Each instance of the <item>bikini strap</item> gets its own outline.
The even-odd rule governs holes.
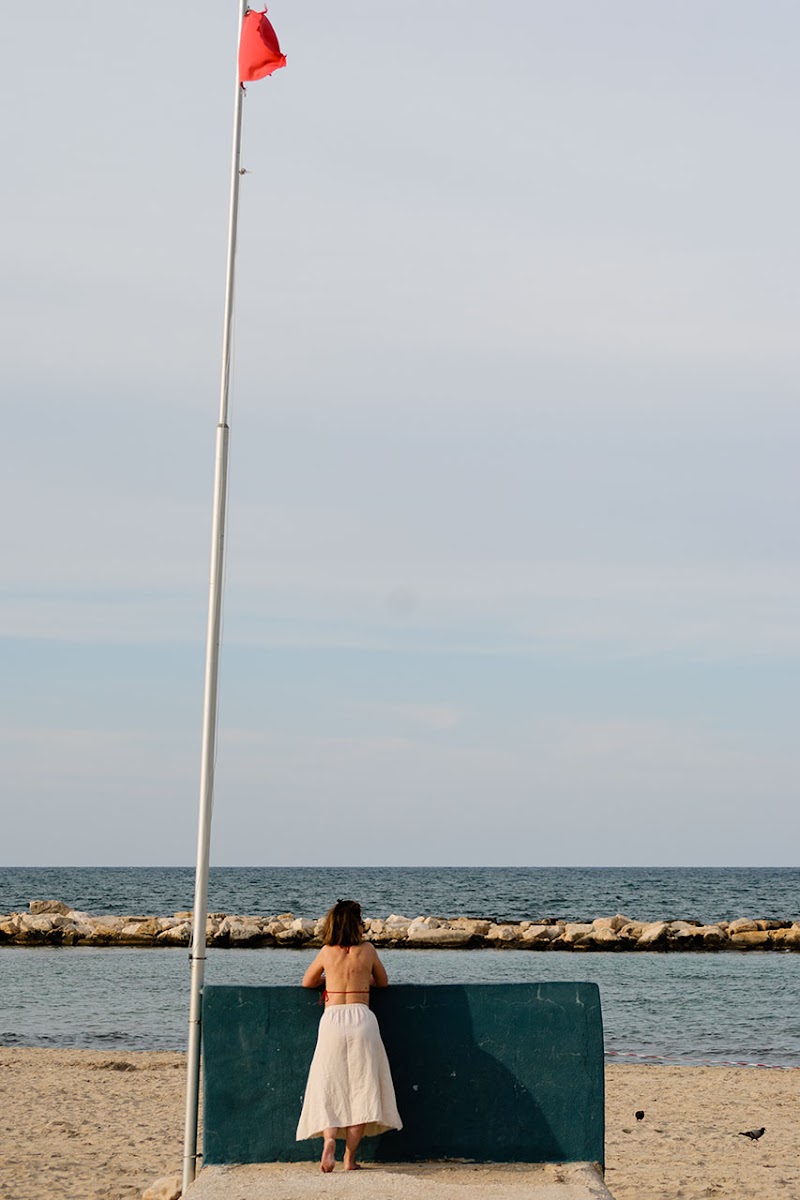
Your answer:
[[[328,989],[324,989],[321,994],[318,1004],[323,1005],[328,1000],[329,996],[341,994],[364,994],[369,995],[369,989],[363,990],[352,990],[348,989],[341,991],[337,990],[329,991]]]

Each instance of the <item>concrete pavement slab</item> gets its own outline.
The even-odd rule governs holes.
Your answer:
[[[340,1163],[332,1174],[323,1175],[315,1163],[276,1163],[205,1167],[186,1194],[187,1200],[613,1200],[597,1167],[587,1163],[551,1164],[481,1164],[442,1162],[430,1163],[365,1165],[359,1172],[343,1172]]]

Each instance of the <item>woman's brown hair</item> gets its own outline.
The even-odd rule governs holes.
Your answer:
[[[325,945],[334,945],[346,947],[360,944],[363,939],[363,923],[360,905],[356,901],[339,899],[326,915],[322,931],[322,940]]]

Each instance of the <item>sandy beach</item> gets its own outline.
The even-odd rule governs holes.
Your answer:
[[[183,1054],[0,1048],[0,1197],[19,1200],[134,1200],[157,1177],[180,1172],[185,1062]],[[800,1200],[799,1071],[716,1067],[612,1065],[607,1068],[607,1183],[617,1200],[698,1200],[756,1196],[764,1200]],[[765,1136],[756,1143],[738,1135],[738,1131],[766,1126]],[[636,1122],[635,1110],[645,1111],[644,1120]]]

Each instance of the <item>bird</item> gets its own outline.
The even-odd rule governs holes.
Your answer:
[[[645,1116],[644,1110],[637,1110],[634,1115],[637,1121],[642,1121]]]
[[[765,1126],[758,1129],[739,1132],[739,1136],[744,1136],[755,1142],[761,1138],[765,1132]]]

